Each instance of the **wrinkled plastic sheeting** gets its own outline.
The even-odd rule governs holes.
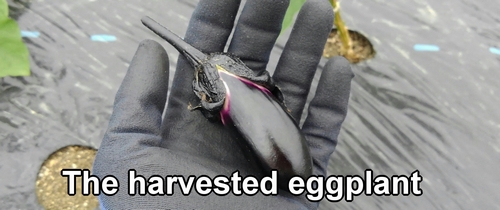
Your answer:
[[[337,203],[322,201],[320,209],[498,209],[499,185],[500,122],[499,99],[500,58],[487,50],[500,42],[500,33],[492,28],[499,25],[498,5],[491,1],[479,3],[454,0],[445,2],[427,0],[399,2],[390,1],[341,1],[343,16],[348,26],[368,36],[378,53],[375,59],[353,67],[355,74],[348,116],[340,135],[338,146],[328,166],[329,175],[363,175],[365,169],[372,169],[375,175],[407,175],[418,169],[425,180],[421,184],[423,196],[358,196],[351,202],[341,201]],[[0,206],[4,209],[39,209],[34,191],[36,175],[41,164],[48,155],[62,147],[75,144],[98,147],[105,131],[112,108],[113,99],[139,42],[146,38],[155,40],[165,45],[174,67],[178,53],[174,49],[141,25],[140,18],[145,15],[151,16],[178,34],[184,34],[191,12],[198,1],[192,0],[165,1],[113,0],[89,1],[35,0],[22,3],[16,16],[22,31],[39,32],[39,36],[24,39],[30,51],[32,76],[0,79]],[[419,43],[440,45],[440,52],[412,52],[412,46]],[[269,69],[273,70],[287,36],[282,36],[273,52]],[[92,35],[108,35],[116,37],[113,41],[92,40]]]
[[[194,7],[195,2],[145,1],[31,1],[17,7],[22,14],[14,14],[22,31],[39,32],[39,37],[24,38],[31,55],[32,77],[1,78],[0,101],[0,202],[1,209],[39,209],[34,190],[37,173],[43,161],[54,151],[68,145],[84,145],[98,148],[106,128],[111,113],[114,96],[126,72],[129,63],[140,41],[147,38],[164,43],[141,24],[140,18],[145,15],[167,22],[172,30],[179,34],[184,34],[190,14]],[[115,41],[104,42],[92,39],[92,35],[110,35],[116,37]],[[171,59],[178,56],[171,48]]]
[[[421,185],[423,196],[355,196],[353,203],[341,202],[336,204],[322,203],[323,209],[499,209],[500,205],[497,200],[500,196],[500,109],[498,109],[500,88],[500,56],[489,52],[489,48],[500,44],[500,34],[498,28],[500,23],[499,4],[494,1],[471,2],[454,0],[450,1],[342,1],[343,14],[347,25],[368,35],[378,53],[374,60],[354,67],[355,74],[348,116],[343,126],[339,144],[327,169],[332,174],[349,175],[355,174],[363,176],[364,169],[373,169],[375,175],[409,175],[418,169],[424,180]],[[421,43],[439,46],[439,52],[423,52],[413,51],[412,46]]]

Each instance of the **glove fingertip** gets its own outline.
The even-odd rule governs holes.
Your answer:
[[[139,133],[158,134],[160,125],[162,113],[165,105],[168,88],[169,60],[166,51],[158,42],[151,40],[144,40],[139,45],[121,85],[116,94],[113,110],[108,128],[108,132],[113,133]]]
[[[328,61],[321,76],[316,93],[309,107],[309,113],[304,123],[303,130],[308,137],[308,141],[314,161],[315,168],[317,173],[322,174],[326,173],[326,166],[331,155],[334,151],[337,144],[337,139],[343,122],[347,114],[348,104],[350,93],[351,80],[354,76],[349,62],[343,57],[338,56],[333,58]]]
[[[347,80],[351,80],[355,76],[352,70],[351,65],[348,60],[344,57],[340,56],[336,56],[328,60],[328,61],[325,66],[326,69],[333,70],[332,74],[336,74],[334,75],[340,78],[337,79]]]

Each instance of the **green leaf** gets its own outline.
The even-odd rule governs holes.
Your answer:
[[[282,28],[281,33],[284,31],[292,24],[294,16],[299,12],[302,6],[305,2],[307,0],[290,0],[289,6],[287,10],[282,24]]]
[[[6,0],[0,0],[0,77],[11,76],[29,76],[30,72],[29,53],[27,48],[23,42],[21,37],[20,30],[16,22],[8,17],[8,5]]]

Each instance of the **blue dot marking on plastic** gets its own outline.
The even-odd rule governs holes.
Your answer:
[[[489,50],[491,53],[495,54],[500,55],[500,48],[490,47]]]
[[[434,45],[422,44],[415,44],[414,46],[414,50],[417,51],[438,51],[440,50],[439,46]]]
[[[118,39],[115,36],[111,35],[102,34],[98,34],[96,35],[92,35],[91,38],[92,41],[103,42],[110,42],[115,41]]]
[[[40,34],[40,32],[36,31],[27,31],[21,30],[21,36],[23,37],[34,38],[38,38]]]

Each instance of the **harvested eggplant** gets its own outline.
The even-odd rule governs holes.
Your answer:
[[[297,175],[306,178],[312,174],[312,162],[309,149],[304,135],[295,121],[287,111],[282,93],[275,84],[267,71],[258,76],[238,58],[227,53],[217,53],[205,54],[187,43],[179,37],[150,18],[145,16],[142,20],[144,25],[171,44],[188,60],[195,70],[195,78],[193,82],[193,91],[201,101],[200,105],[194,108],[201,110],[205,117],[212,120],[219,120],[228,128],[238,133],[245,141],[259,161],[264,170],[277,169],[281,185],[286,185],[290,178]]]

